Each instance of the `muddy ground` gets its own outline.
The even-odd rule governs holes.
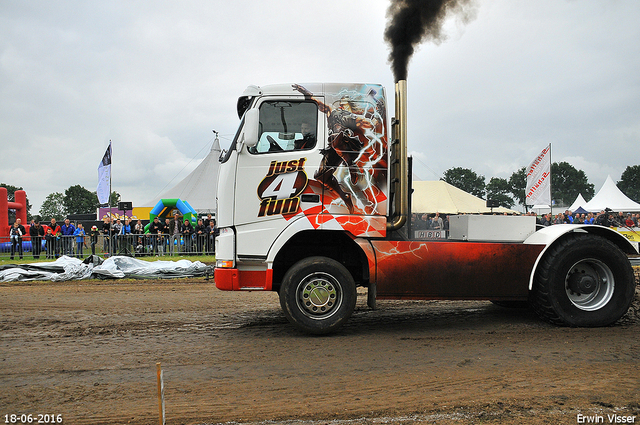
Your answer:
[[[217,290],[212,281],[196,279],[163,281],[90,281],[66,283],[0,284],[0,420],[4,423],[6,414],[62,415],[65,424],[158,424],[156,361],[163,365],[167,424],[253,423],[326,424],[428,423],[449,424],[578,424],[581,415],[609,420],[609,415],[627,416],[640,424],[640,296],[624,319],[611,328],[577,329],[555,327],[539,320],[530,310],[504,309],[487,302],[412,302],[380,301],[376,312],[366,308],[366,292],[360,291],[356,313],[339,334],[325,337],[308,337],[294,330],[283,317],[276,293],[228,293]]]

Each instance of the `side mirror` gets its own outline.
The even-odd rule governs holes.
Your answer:
[[[249,147],[254,147],[258,143],[259,137],[259,109],[255,108],[249,110],[245,113],[244,120],[244,143]]]

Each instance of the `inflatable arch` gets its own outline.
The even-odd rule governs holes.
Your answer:
[[[14,209],[16,212],[16,218],[21,219],[23,225],[28,231],[26,191],[22,190],[16,190],[14,196],[15,202],[8,201],[8,192],[6,188],[0,186],[0,237],[8,237],[11,224],[9,223],[8,214],[9,209]],[[27,233],[26,240],[30,239],[29,238]]]
[[[21,219],[22,223],[26,230],[26,234],[22,239],[22,245],[24,252],[31,251],[31,243],[29,233],[29,225],[27,219],[27,212],[26,191],[22,190],[16,190],[14,194],[15,202],[8,201],[8,190],[4,187],[0,187],[0,252],[10,252],[11,243],[9,242],[10,228],[14,223],[9,223],[9,209],[15,210],[16,219]],[[42,243],[44,248],[44,239]]]
[[[182,216],[182,221],[189,220],[194,227],[197,223],[197,213],[193,207],[186,201],[183,201],[179,199],[161,199],[149,213],[149,221],[151,222],[144,227],[145,233],[148,233],[149,226],[155,217],[164,218],[168,218],[173,216],[172,212],[176,209],[179,211]]]

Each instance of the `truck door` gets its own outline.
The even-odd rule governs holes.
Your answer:
[[[243,146],[238,155],[235,206],[235,221],[237,235],[237,255],[264,257],[273,241],[286,226],[288,221],[304,208],[308,208],[314,203],[320,206],[321,196],[301,197],[302,193],[307,187],[322,158],[320,153],[325,136],[326,119],[324,115],[319,113],[317,103],[300,96],[288,96],[275,98],[262,98],[256,106],[259,110],[259,118],[258,143],[251,147]]]
[[[323,213],[317,220],[325,229],[344,230],[357,237],[384,237],[386,232],[387,198],[387,140],[385,116],[386,112],[384,93],[382,86],[363,84],[325,84],[323,100],[313,96],[327,121],[327,139],[320,166],[314,174],[314,180],[322,187]]]

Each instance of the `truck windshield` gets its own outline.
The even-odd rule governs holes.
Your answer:
[[[256,146],[249,148],[249,152],[254,154],[298,150],[305,150],[314,148],[316,144],[316,135],[318,111],[316,102],[306,101],[265,101],[260,106],[260,127],[259,140]]]

